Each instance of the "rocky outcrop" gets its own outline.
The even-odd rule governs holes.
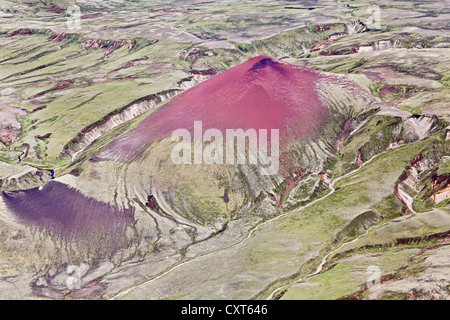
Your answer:
[[[372,45],[355,46],[355,52],[360,53],[365,53],[375,51],[383,50],[402,47],[402,43],[398,40],[393,41],[389,40],[382,40],[375,42]]]
[[[32,29],[26,28],[24,29],[19,29],[12,32],[6,35],[7,38],[13,37],[19,35],[30,35],[34,34],[34,30]]]
[[[110,55],[115,51],[121,48],[126,45],[129,51],[136,47],[137,43],[136,40],[116,40],[112,41],[102,40],[89,39],[80,43],[80,46],[87,50],[97,50],[102,48],[106,48],[105,49],[104,59],[107,60]],[[152,44],[158,41],[151,43]]]
[[[192,72],[192,76],[180,82],[179,83],[179,87],[183,90],[187,90],[197,85],[210,78],[218,73],[211,69],[213,71],[206,71],[203,73],[198,71],[194,73],[195,72]]]
[[[364,163],[364,157],[361,151],[361,149],[358,149],[357,152],[357,162],[360,166],[361,165]]]
[[[65,33],[54,33],[51,37],[50,35],[49,41],[56,42],[61,42],[65,40],[67,36],[66,35]]]
[[[417,176],[417,170],[414,168],[410,168],[405,171],[400,177],[401,182],[397,184],[395,188],[394,195],[402,202],[405,207],[402,213],[414,212],[413,205],[414,198],[418,192],[415,188]]]
[[[366,25],[362,22],[358,20],[356,21],[352,21],[346,24],[347,28],[347,31],[350,35],[363,32],[368,29],[367,28]]]
[[[438,168],[444,166],[445,158],[449,153],[450,149],[450,145],[448,142],[438,143],[436,142],[433,147],[423,151],[412,160],[409,165],[401,175],[395,189],[395,194],[402,202],[405,206],[407,212],[423,211],[427,211],[435,205],[450,198],[450,173],[440,171]]]
[[[356,162],[360,165],[366,160],[371,158],[375,155],[388,149],[396,146],[424,139],[430,135],[435,133],[442,129],[442,125],[439,121],[437,117],[433,116],[413,115],[406,118],[398,117],[400,116],[385,118],[384,115],[376,124],[372,134],[372,138],[360,146],[356,152]],[[384,122],[386,118],[389,121]]]
[[[314,46],[314,47],[310,49],[310,52],[318,51],[333,43],[335,41],[332,39],[327,39]]]
[[[10,145],[18,140],[19,140],[19,136],[21,128],[20,122],[16,119],[17,115],[22,115],[26,114],[26,111],[17,108],[13,108],[8,106],[0,106],[0,142],[6,146]]]
[[[51,173],[47,170],[39,170],[30,166],[21,166],[20,169],[21,171],[10,175],[10,176],[0,179],[0,191],[7,191],[26,190],[37,187],[42,186],[42,184],[51,180]]]
[[[318,175],[319,179],[323,182],[328,185],[332,182],[331,181],[329,174],[325,172],[320,172]]]
[[[437,204],[445,200],[450,199],[450,174],[444,174],[446,175],[435,176],[432,183],[432,188],[434,192],[430,198],[435,204]]]

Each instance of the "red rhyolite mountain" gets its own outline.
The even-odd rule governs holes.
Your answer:
[[[174,130],[181,128],[193,131],[194,121],[202,121],[203,131],[213,127],[223,132],[227,129],[269,129],[279,129],[281,141],[287,141],[291,138],[307,138],[313,136],[327,117],[328,109],[322,102],[316,89],[316,84],[319,79],[329,77],[326,74],[265,56],[257,56],[222,73],[194,87],[179,95],[150,115],[135,128],[109,144],[105,150],[92,159],[96,161],[106,160],[131,161],[138,159],[148,146],[157,140],[171,135]]]

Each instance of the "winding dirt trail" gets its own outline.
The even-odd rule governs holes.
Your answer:
[[[272,300],[275,294],[283,289],[300,282],[306,279],[318,274],[323,270],[323,266],[324,266],[329,256],[333,254],[341,249],[347,245],[352,243],[367,235],[371,229],[376,227],[380,227],[380,228],[387,224],[388,223],[383,223],[385,224],[371,226],[367,231],[356,238],[350,241],[344,243],[336,249],[328,253],[322,260],[320,264],[317,268],[316,271],[303,277],[288,284],[275,289],[267,299],[268,300]]]
[[[398,145],[388,149],[374,156],[365,162],[358,168],[344,175],[333,180],[330,186],[331,191],[322,197],[311,202],[302,207],[284,213],[255,226],[244,239],[234,245],[202,255],[199,255],[189,260],[180,263],[163,272],[151,279],[142,283],[123,290],[111,297],[110,300],[115,300],[125,296],[131,292],[161,278],[180,267],[204,257],[226,250],[238,247],[251,237],[260,227],[277,220],[289,214],[300,211],[316,203],[325,199],[331,195],[337,190],[333,186],[341,180],[357,172],[380,156],[403,145]],[[326,255],[317,269],[316,272],[306,276],[299,281],[307,277],[310,277],[320,272],[327,259],[330,255],[344,246],[356,241],[361,237],[367,234],[371,229],[370,227],[366,232],[366,233],[352,240],[341,245],[339,248],[332,251]],[[277,292],[288,285],[278,288],[270,295],[269,299]]]

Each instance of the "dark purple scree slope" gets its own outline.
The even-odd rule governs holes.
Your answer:
[[[24,191],[0,192],[7,207],[17,218],[20,222],[30,227],[47,232],[63,241],[91,241],[95,238],[102,237],[101,241],[110,241],[109,245],[117,248],[124,246],[126,228],[134,223],[133,211],[126,209],[119,209],[83,195],[78,191],[60,182],[52,181],[40,190],[36,188]]]

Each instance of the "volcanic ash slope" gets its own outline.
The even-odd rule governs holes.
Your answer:
[[[363,76],[330,74],[291,64],[265,56],[257,56],[206,81],[175,97],[145,118],[135,127],[108,144],[105,149],[83,164],[81,175],[60,177],[59,181],[67,183],[89,196],[122,207],[130,207],[136,201],[147,205],[150,211],[173,217],[182,221],[203,226],[221,226],[226,221],[240,216],[260,202],[271,201],[272,205],[267,206],[258,213],[271,215],[276,213],[276,205],[282,203],[285,194],[304,177],[321,172],[329,161],[335,159],[339,142],[379,106],[379,101],[369,92],[367,79]],[[209,128],[219,129],[225,137],[226,129],[268,129],[278,129],[280,138],[280,163],[278,172],[273,175],[263,175],[258,165],[246,164],[175,164],[171,159],[171,152],[178,141],[171,141],[172,131],[182,128],[194,133],[194,121],[202,121],[203,132]]]

